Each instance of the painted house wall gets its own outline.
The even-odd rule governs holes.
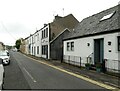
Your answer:
[[[41,31],[38,31],[35,35],[35,46],[34,44],[35,52],[35,56],[40,57],[41,57]]]
[[[32,55],[35,55],[35,34],[33,34],[32,37]]]
[[[50,46],[48,45],[50,45],[49,41],[50,33],[49,35],[50,31],[50,28],[48,23],[43,29],[42,27],[41,34],[42,37],[42,32],[47,29],[48,29],[47,37],[42,38],[41,36],[41,51],[42,53],[42,46],[46,46],[44,45],[48,46],[48,50],[46,50],[47,52],[48,53],[44,54],[41,53],[41,57],[49,59],[50,57]]]
[[[107,66],[108,70],[112,70],[113,71],[118,70],[118,64],[120,64],[120,62],[117,60],[120,60],[118,56],[119,53],[117,49],[117,39],[118,33],[113,33],[109,34],[105,34],[97,36],[86,37],[77,39],[68,40],[64,41],[64,60],[71,60],[74,61],[79,62],[81,56],[81,60],[82,66],[85,66],[85,63],[87,63],[87,57],[90,56],[92,57],[92,62],[90,63],[94,64],[94,39],[104,38],[104,59],[107,59],[106,64],[106,68]],[[74,42],[74,51],[67,51],[67,42]],[[111,41],[111,46],[109,45],[108,44],[109,41]],[[90,46],[87,46],[87,43],[90,43]],[[108,51],[111,50],[111,52]],[[69,61],[65,61],[67,62]]]

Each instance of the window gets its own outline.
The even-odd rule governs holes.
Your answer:
[[[37,39],[39,42],[39,32],[37,35]]]
[[[67,51],[69,51],[70,47],[69,43],[70,44],[71,43],[67,42]]]
[[[48,28],[47,28],[43,30],[42,33],[42,38],[44,38],[48,37]]]
[[[118,51],[120,51],[120,36],[118,36]]]
[[[48,37],[48,28],[46,28],[46,37]]]
[[[45,46],[42,46],[42,55],[45,55]]]
[[[110,18],[114,15],[115,11],[111,13],[102,17],[100,20],[101,21],[105,20]]]
[[[37,54],[39,54],[39,46],[37,46]]]
[[[43,37],[43,30],[42,32],[42,39]]]
[[[44,39],[46,37],[45,28],[44,30]]]
[[[42,55],[47,55],[47,51],[48,51],[47,45],[43,45],[42,48]]]
[[[71,51],[74,51],[74,42],[71,42]]]
[[[33,42],[33,36],[32,38],[32,44]]]
[[[34,47],[34,55],[36,55],[36,47]]]
[[[74,42],[67,42],[67,51],[74,51]]]
[[[44,46],[42,46],[42,54],[44,54]]]
[[[32,55],[33,53],[33,46],[32,48]]]

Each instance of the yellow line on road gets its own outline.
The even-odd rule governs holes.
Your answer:
[[[102,88],[113,90],[117,89],[119,89],[112,86],[110,86],[106,84],[93,80],[83,76],[70,72],[60,68],[47,63],[48,62],[44,62],[28,57],[31,59],[42,64],[49,66],[60,71],[68,74],[76,77],[84,80],[99,86],[104,87]],[[118,91],[120,90],[116,90]]]

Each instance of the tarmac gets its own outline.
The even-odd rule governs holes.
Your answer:
[[[59,60],[48,60],[41,58],[29,55],[26,56],[28,56],[41,61],[41,60],[46,62],[50,64],[66,70],[70,72],[77,73],[75,74],[82,75],[83,76],[99,82],[101,82],[108,85],[113,86],[120,89],[120,76],[119,75],[117,76],[111,75],[106,72],[107,73],[99,72],[98,72],[94,70],[88,70],[83,67],[80,68],[80,67],[68,64],[64,62],[60,63],[62,62]]]

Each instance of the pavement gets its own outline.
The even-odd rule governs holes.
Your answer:
[[[70,72],[77,73],[75,74],[81,75],[85,77],[89,78],[96,81],[101,82],[105,84],[119,88],[120,88],[120,77],[118,76],[114,76],[107,73],[97,72],[94,70],[88,70],[82,67],[81,68],[73,65],[68,64],[63,62],[61,64],[61,61],[57,60],[47,60],[37,57],[29,55],[26,56],[28,56],[38,60],[43,60],[48,63],[58,67],[66,70]]]

